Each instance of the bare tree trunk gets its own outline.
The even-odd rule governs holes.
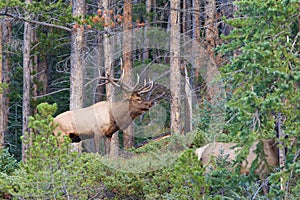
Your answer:
[[[145,25],[144,34],[145,41],[144,41],[145,43],[142,56],[143,62],[148,59],[149,59],[149,50],[150,49],[144,48],[149,46],[149,42],[150,42],[147,37],[147,30],[150,26],[150,20],[151,22],[150,15],[152,4],[152,0],[146,0],[146,12],[148,16],[145,21]]]
[[[0,22],[0,151],[4,145],[4,137],[5,133],[4,120],[4,110],[3,106],[5,101],[3,94],[3,74],[2,70],[3,68],[3,47],[3,41],[2,37],[3,33],[2,28],[3,24],[4,23]]]
[[[114,60],[113,59],[113,42],[109,34],[104,34],[104,46],[105,68],[106,74],[109,74],[111,78],[112,77],[114,76],[114,72],[112,66]],[[106,153],[110,155],[110,156],[117,157],[119,154],[119,143],[118,132],[117,132],[115,133],[114,133],[110,141],[106,138],[105,141],[105,147]],[[110,84],[106,84],[106,93],[107,101],[113,101],[113,86],[109,83]],[[104,0],[103,3],[103,9],[107,11],[110,9],[110,1],[108,0]],[[111,19],[109,13],[109,12],[105,12],[104,14],[106,15],[105,18],[107,25]],[[110,32],[110,27],[108,26],[109,27],[105,27],[106,32]]]
[[[206,17],[205,22],[206,32],[206,43],[207,47],[206,49],[209,55],[211,60],[215,62],[214,63],[218,62],[218,60],[214,55],[214,49],[212,48],[215,48],[219,38],[217,26],[215,24],[216,2],[215,0],[209,0],[205,6],[205,11]],[[211,65],[207,65],[206,75],[207,95],[208,93],[209,102],[214,106],[218,105],[218,97],[221,93],[221,89],[217,83],[213,78],[214,76],[215,78],[215,69],[216,68]]]
[[[200,4],[199,0],[193,0],[193,38],[193,49],[197,49],[200,42],[200,28],[201,24],[200,17]],[[195,55],[194,57],[193,55],[194,61],[194,66],[196,66],[196,70],[195,68],[194,73],[195,87],[198,84],[199,76],[200,75],[199,70],[199,66],[201,66],[201,59],[200,61],[201,56],[197,55]]]
[[[124,3],[124,27],[123,36],[124,34],[123,43],[123,54],[124,64],[123,68],[124,72],[124,81],[128,83],[130,85],[132,85],[132,68],[133,70],[132,63],[132,32],[131,34],[132,26],[132,1],[130,0],[125,0]],[[124,148],[130,148],[134,146],[134,130],[132,125],[130,125],[127,129],[123,131],[123,133],[124,143],[123,141]]]
[[[10,74],[9,76],[10,68],[10,57],[9,48],[11,44],[12,36],[12,25],[11,21],[6,20],[2,25],[2,40],[3,44],[2,61],[3,66],[2,67],[2,76],[0,76],[2,83],[9,85],[10,81]],[[9,88],[5,87],[7,88],[2,88],[2,99],[0,102],[2,103],[0,107],[2,106],[2,112],[3,112],[0,116],[0,120],[2,124],[2,130],[4,146],[6,145],[6,136],[8,133],[8,125],[9,105],[9,100],[10,102],[9,95]]]
[[[181,132],[180,113],[180,109],[181,105],[180,98],[181,86],[180,82],[181,78],[180,69],[180,1],[178,0],[171,0],[171,36],[170,40],[171,42],[170,47],[171,57],[170,66],[171,64],[170,79],[170,89],[172,98],[171,105],[171,129],[172,133],[176,133],[180,134]]]
[[[104,35],[100,34],[96,36],[97,40],[97,52],[96,65],[98,66],[95,70],[95,74],[98,74],[98,76],[104,76],[105,71],[102,71],[102,67],[104,66],[104,60],[105,62],[104,55],[104,47],[102,41],[103,43],[103,36]],[[93,139],[94,151],[102,155],[109,154],[110,142],[105,138],[99,136],[101,135],[95,134]],[[96,103],[104,100],[105,90],[105,85],[102,85],[102,80],[98,80],[100,84],[95,85],[93,89],[94,97],[94,103]],[[102,7],[102,1],[99,1],[98,4],[99,7]],[[106,148],[108,151],[108,153],[106,153]],[[100,146],[103,145],[105,146]]]
[[[206,38],[207,50],[212,59],[214,59],[214,52],[213,48],[217,47],[216,46],[216,42],[218,39],[218,30],[215,24],[216,3],[215,1],[216,0],[210,0],[206,2],[205,7],[205,16],[206,14],[205,23],[205,28]]]
[[[80,109],[83,105],[83,85],[84,63],[84,26],[80,26],[80,27],[76,29],[72,32],[71,49],[71,67],[70,90],[70,110]],[[73,1],[73,17],[78,17],[83,18],[85,15],[85,0],[75,0],[77,1]],[[74,150],[81,152],[81,148],[82,146],[81,142],[79,143],[73,143]],[[76,120],[75,118],[75,122],[76,124]]]
[[[285,144],[284,144],[283,140],[285,139],[285,135],[282,126],[283,126],[284,118],[281,113],[278,113],[277,116],[276,121],[275,130],[277,133],[277,137],[279,140],[278,150],[279,160],[279,165],[282,172],[285,170],[286,156]],[[284,181],[282,177],[280,178],[281,182],[280,186],[282,191],[286,190],[285,189]]]
[[[31,70],[31,64],[30,59],[31,51],[30,53],[31,43],[32,27],[30,23],[26,22],[24,22],[24,28],[23,49],[23,93],[22,114],[22,122],[23,120],[22,129],[23,138],[22,147],[22,162],[26,161],[26,152],[29,147],[30,143],[24,143],[24,140],[28,140],[30,136],[26,134],[28,133],[29,135],[28,122],[29,124],[30,108],[30,90]],[[27,4],[31,4],[31,0],[26,0],[25,3]]]
[[[185,93],[184,104],[184,120],[185,118],[184,127],[184,133],[186,133],[192,130],[192,94],[188,71],[187,68],[187,63],[185,63],[184,70],[185,77],[184,86]],[[191,28],[191,12],[187,11],[191,9],[191,4],[190,0],[184,0],[182,4],[183,6],[182,10],[184,11],[182,15],[182,31],[184,36],[182,39],[184,44],[190,43],[190,39],[192,35]],[[188,52],[189,51],[191,47],[186,45],[185,46],[184,52]]]
[[[184,133],[186,133],[192,130],[192,93],[189,76],[188,75],[187,67],[185,66],[185,100],[185,120],[184,129]]]
[[[31,49],[32,53],[31,72],[32,72],[31,77],[32,90],[31,91],[32,96],[31,98],[34,103],[37,99],[36,97],[38,96],[38,82],[37,84],[38,78],[37,79],[38,73],[38,57],[39,55],[34,52],[34,49]],[[31,34],[31,43],[37,44],[36,29],[32,29]],[[32,108],[32,112],[34,115],[37,111],[36,108]]]
[[[187,23],[186,25],[187,19],[187,0],[183,0],[182,3],[182,11],[183,9],[182,18],[182,33],[185,34],[186,34],[187,30]]]

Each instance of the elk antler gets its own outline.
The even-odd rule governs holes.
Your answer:
[[[144,80],[144,85],[140,88],[134,91],[135,92],[139,94],[147,93],[148,92],[152,89],[154,84],[153,81],[152,81],[148,83],[145,81]]]
[[[153,87],[153,81],[149,82],[151,83],[146,83],[146,81],[144,81],[144,85],[141,87],[137,89],[137,88],[139,84],[140,77],[138,73],[137,76],[137,81],[133,88],[128,85],[123,81],[124,77],[124,71],[123,71],[121,76],[120,79],[113,78],[112,79],[108,73],[105,77],[101,77],[99,78],[105,80],[109,81],[103,84],[105,84],[110,83],[116,87],[120,88],[125,91],[129,93],[136,93],[141,94],[149,92]]]

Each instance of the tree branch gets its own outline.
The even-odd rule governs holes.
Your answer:
[[[56,91],[41,95],[35,97],[35,98],[39,98],[52,95],[60,92],[69,90],[69,88],[64,88]]]
[[[70,32],[73,30],[65,26],[58,25],[45,22],[35,21],[37,20],[31,20],[27,19],[24,17],[19,16],[7,13],[0,13],[0,16],[5,16],[16,19],[21,20],[25,22],[31,23],[44,26],[52,27],[64,30]]]

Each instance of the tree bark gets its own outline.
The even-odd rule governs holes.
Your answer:
[[[213,62],[209,62],[212,63],[218,63],[218,58],[214,56],[214,49],[212,48],[215,48],[219,38],[217,26],[215,24],[216,2],[215,0],[209,0],[205,6],[205,12],[206,16],[205,20],[206,46],[207,44],[206,49],[208,54]],[[222,93],[221,90],[220,85],[215,81],[220,81],[218,80],[214,80],[216,67],[210,64],[208,64],[206,68],[205,77],[206,75],[205,81],[206,79],[207,92],[209,101],[212,106],[214,106],[218,105],[219,101],[218,96]]]
[[[282,128],[284,120],[283,118],[284,118],[281,113],[278,113],[277,116],[276,121],[275,130],[277,133],[277,138],[279,138],[279,143],[278,147],[279,147],[278,153],[279,157],[279,165],[282,172],[285,170],[286,158],[286,154],[285,145],[283,141],[285,138],[285,136],[283,128]],[[283,177],[280,177],[281,182],[280,186],[282,191],[286,190],[285,189],[285,187]]]
[[[70,89],[70,110],[80,109],[83,105],[83,85],[84,63],[84,26],[81,25],[79,28],[73,30],[72,34],[71,45],[71,66]],[[85,15],[85,0],[77,0],[73,2],[73,17],[78,17],[82,19]],[[79,143],[73,143],[74,150],[80,152],[82,146],[81,142]],[[76,124],[76,118],[75,121]]]
[[[3,71],[2,73],[3,65],[3,50],[2,45],[3,47],[3,41],[2,37],[3,33],[2,28],[3,24],[4,23],[0,22],[0,152],[4,145],[4,134],[5,130],[4,123],[4,110],[3,106],[5,101],[4,99],[3,92]]]
[[[28,126],[30,113],[30,92],[31,70],[31,60],[30,62],[31,51],[30,53],[31,43],[32,27],[30,23],[26,22],[24,24],[24,28],[23,49],[23,93],[22,114],[22,122],[23,120],[22,129],[23,140],[22,145],[22,162],[26,161],[26,152],[30,145],[29,143],[25,143],[24,141],[28,142],[30,138]],[[31,0],[26,0],[25,3],[27,4],[31,4]]]
[[[1,64],[3,64],[2,69],[1,67],[2,73],[0,77],[2,83],[8,86],[10,82],[10,74],[9,76],[10,68],[10,57],[9,48],[11,44],[12,36],[12,25],[11,21],[6,20],[2,25],[2,41],[3,45],[2,46],[3,50],[2,55],[2,60]],[[1,96],[2,100],[0,100],[1,104],[0,107],[2,107],[1,110],[2,114],[0,114],[0,120],[2,124],[1,125],[3,145],[5,148],[6,144],[6,140],[8,132],[8,124],[9,104],[10,100],[8,95],[10,91],[7,87],[3,88],[2,87],[2,92]]]
[[[105,76],[103,69],[105,59],[104,58],[104,47],[102,41],[103,43],[103,36],[104,35],[100,34],[96,36],[97,40],[97,51],[96,66],[98,66],[99,67],[95,67],[95,74],[98,74],[98,76]],[[93,139],[94,151],[102,155],[109,154],[110,144],[109,140],[106,140],[106,138],[101,137],[96,134]],[[102,85],[103,81],[104,80],[99,80],[98,85],[97,83],[93,89],[94,99],[94,103],[96,103],[100,101],[104,101],[105,89],[105,85]],[[99,7],[102,7],[102,1],[99,1],[98,4]],[[101,145],[105,145],[102,148]],[[108,152],[107,154],[106,150],[107,148]]]
[[[181,134],[180,111],[181,104],[180,97],[181,86],[180,81],[181,77],[180,70],[180,1],[178,0],[171,0],[171,36],[170,40],[171,42],[170,47],[171,57],[170,66],[171,64],[170,79],[170,89],[172,98],[171,105],[171,130],[173,134],[176,133]]]
[[[123,37],[124,35],[123,42],[123,56],[124,64],[123,68],[124,72],[124,80],[127,84],[132,85],[132,68],[133,70],[132,64],[133,66],[132,59],[132,32],[131,34],[132,26],[132,1],[130,0],[125,0],[124,3],[124,24]],[[123,141],[124,148],[130,148],[134,146],[134,130],[133,125],[130,125],[127,129],[123,131],[123,133],[124,143]]]
[[[108,26],[104,28],[106,32],[104,35],[104,49],[105,67],[105,71],[110,77],[114,77],[114,72],[112,66],[114,60],[113,59],[113,42],[109,34],[108,34],[110,31],[110,27]],[[117,157],[119,154],[119,139],[118,137],[119,133],[115,132],[112,137],[110,141],[106,137],[105,142],[105,148],[106,154],[108,154],[113,157]],[[107,101],[113,101],[113,88],[112,84],[108,83],[110,84],[106,84],[106,93]],[[108,11],[110,8],[110,1],[108,0],[104,0],[103,3],[103,7],[105,11]],[[110,24],[109,23],[111,19],[109,12],[104,12],[105,16],[106,24]]]
[[[185,83],[184,81],[185,89],[185,120],[184,129],[184,133],[186,133],[192,130],[192,92],[190,82],[190,76],[189,78],[188,73],[187,66],[184,67],[185,71]]]
[[[216,3],[215,1],[216,0],[210,0],[206,2],[205,7],[205,16],[206,14],[205,21],[205,28],[206,40],[207,50],[212,59],[214,59],[214,52],[213,48],[217,47],[216,46],[216,42],[218,39],[218,30],[215,24]]]
[[[200,4],[199,0],[193,0],[193,38],[193,49],[197,49],[199,44],[200,44],[200,29],[201,25],[200,16]],[[197,87],[198,82],[200,73],[199,72],[199,66],[201,66],[201,59],[200,61],[201,56],[197,55],[192,57],[194,58],[194,66],[196,66],[194,73],[195,87]]]
[[[31,60],[32,58],[31,67],[31,85],[32,83],[31,89],[32,87],[31,92],[32,96],[31,98],[34,103],[37,99],[38,93],[38,77],[37,79],[38,73],[38,59],[39,55],[37,53],[36,54],[34,49],[31,49],[32,53]],[[32,29],[31,34],[31,43],[35,44],[37,43],[36,30],[37,29]],[[37,113],[37,109],[33,107],[32,109],[32,113],[35,114]],[[33,130],[34,134],[36,134],[35,130],[34,132]]]
[[[149,42],[150,42],[148,38],[147,37],[147,30],[150,26],[150,20],[151,22],[150,15],[150,14],[152,6],[152,0],[146,0],[146,12],[148,16],[145,21],[144,37],[145,39],[144,44],[145,42],[145,48],[144,46],[143,51],[142,58],[144,63],[148,58],[149,60],[149,49],[147,47],[149,46]]]
[[[47,93],[48,83],[48,74],[47,76],[48,69],[47,56],[46,56],[39,58],[41,59],[38,64],[38,81],[43,84],[42,85],[41,89],[38,91],[38,95],[43,95]]]

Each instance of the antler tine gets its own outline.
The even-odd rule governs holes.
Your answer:
[[[122,87],[120,85],[115,82],[117,82],[120,80],[112,78],[109,76],[109,74],[106,75],[108,81],[113,85],[116,87]]]
[[[126,91],[127,92],[131,92],[131,89],[125,88],[126,87],[129,87],[125,85],[125,87],[124,86],[124,84],[122,80],[124,76],[123,74],[120,79],[112,78],[111,78],[109,74],[105,74],[107,75],[104,77],[100,77],[100,79],[109,81],[104,84],[110,83],[114,86],[122,89]],[[119,84],[116,82],[120,82],[120,84]],[[124,75],[124,72],[123,73]]]
[[[137,72],[137,81],[133,88],[133,92],[135,92],[137,89],[139,84],[140,78],[139,74]]]
[[[154,84],[152,80],[149,84],[149,86],[145,81],[144,86],[143,86],[136,92],[139,94],[147,93],[148,92],[152,89]]]
[[[127,92],[132,93],[134,90],[135,89],[126,84],[123,80],[125,75],[125,71],[123,69],[122,72],[123,70],[121,78],[120,77],[121,80],[120,81],[121,85],[120,83],[121,87],[121,89],[125,90]]]
[[[125,74],[124,70],[122,70],[122,74],[120,78],[119,79],[113,78],[111,78],[109,74],[105,74],[107,75],[104,77],[100,77],[100,79],[106,80],[110,83],[116,87],[120,88],[125,91],[129,93],[135,92],[136,93],[140,94],[145,93],[151,90],[153,86],[153,81],[150,82],[150,79],[148,83],[144,79],[144,84],[141,88],[137,89],[139,84],[140,78],[139,74],[137,74],[137,81],[133,88],[131,87],[124,82],[124,78]]]

